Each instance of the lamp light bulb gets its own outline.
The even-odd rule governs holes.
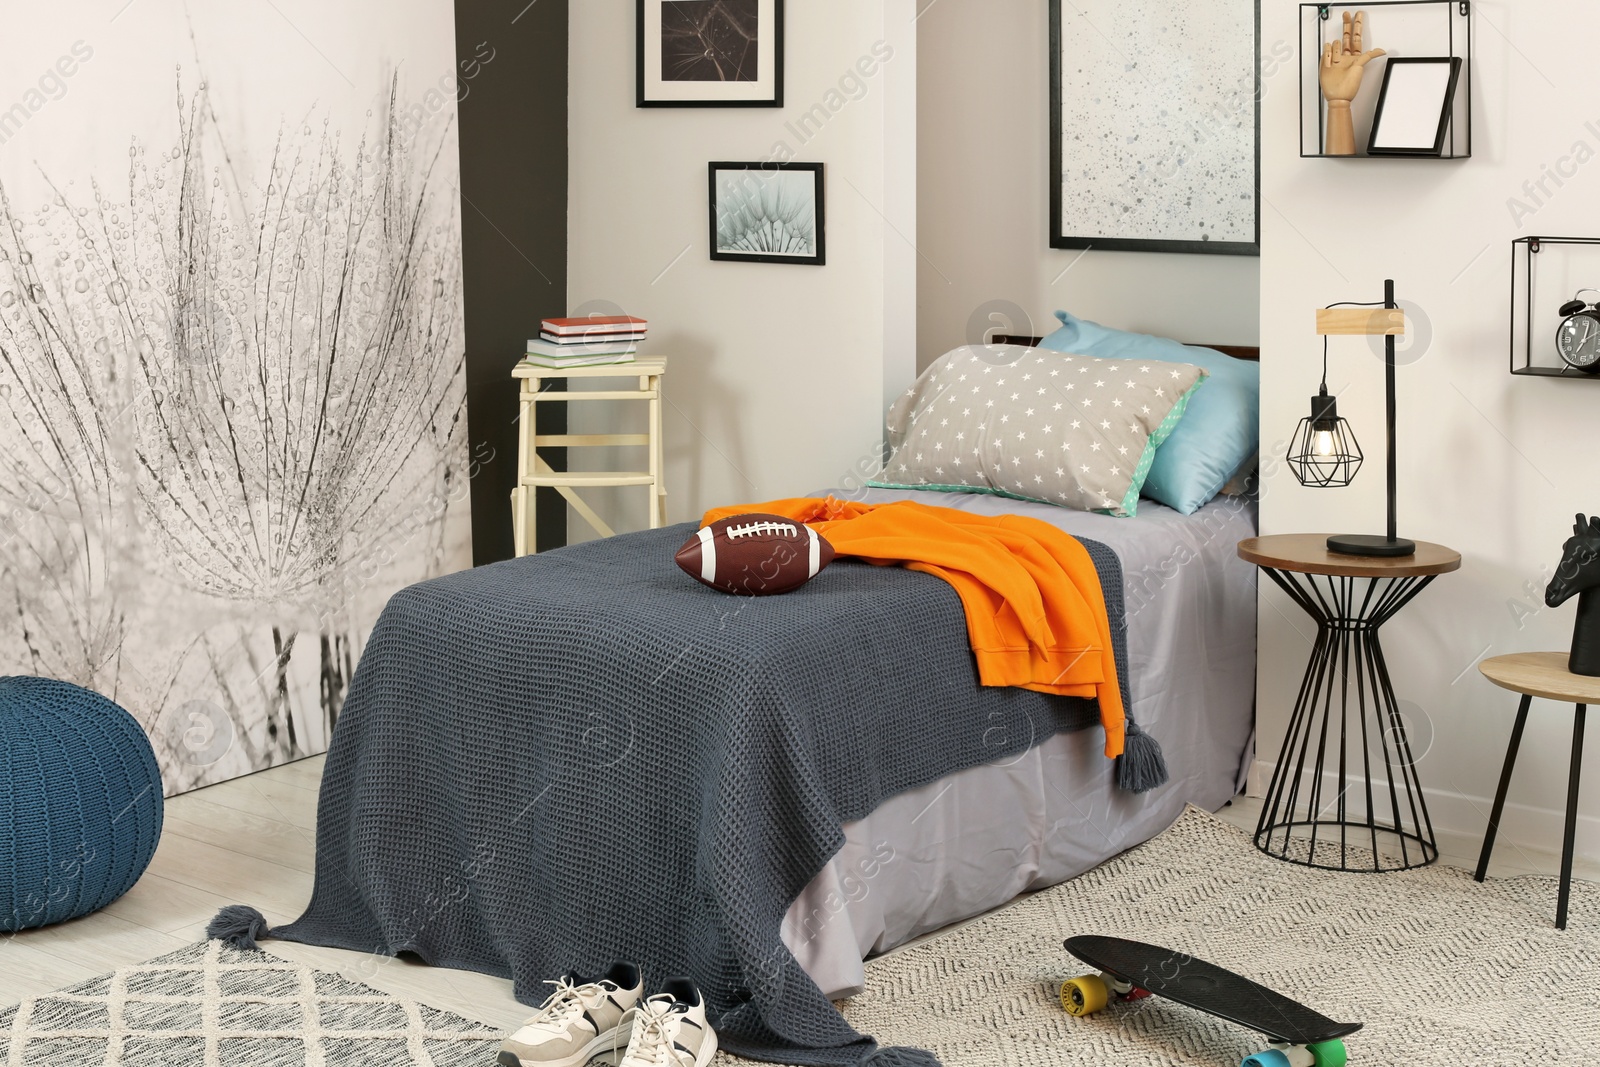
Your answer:
[[[1328,458],[1335,455],[1336,444],[1333,432],[1328,430],[1316,430],[1313,437],[1312,450],[1318,458]]]

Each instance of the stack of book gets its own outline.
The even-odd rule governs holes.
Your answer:
[[[555,318],[542,320],[540,338],[528,340],[526,361],[537,365],[551,367],[570,367],[629,362],[633,361],[638,343],[645,339],[647,332],[647,320],[628,316],[607,317]]]

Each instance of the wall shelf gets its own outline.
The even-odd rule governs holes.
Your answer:
[[[1348,4],[1303,3],[1299,4],[1300,157],[1351,160],[1458,160],[1472,157],[1472,25],[1470,0],[1372,0]],[[1461,72],[1452,105],[1452,115],[1441,155],[1366,155],[1366,144],[1387,58],[1431,57],[1461,58]],[[1356,124],[1357,155],[1330,155],[1324,152],[1327,110],[1321,91],[1318,72],[1323,46],[1341,36],[1343,11],[1365,11],[1365,46],[1384,48],[1387,54],[1370,62],[1362,87],[1352,104]]]
[[[1600,376],[1566,366],[1556,351],[1554,341],[1561,318],[1556,309],[1590,281],[1600,288],[1600,238],[1529,236],[1512,241],[1509,371],[1514,375],[1600,382]]]

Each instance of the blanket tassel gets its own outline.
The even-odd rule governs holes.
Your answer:
[[[1120,788],[1135,793],[1142,793],[1163,785],[1168,781],[1169,774],[1159,743],[1130,719],[1126,723],[1123,753],[1116,759],[1116,781]]]
[[[222,908],[206,927],[207,939],[220,939],[237,948],[253,950],[258,949],[257,940],[270,937],[270,931],[265,917],[256,909],[247,905],[230,905]]]

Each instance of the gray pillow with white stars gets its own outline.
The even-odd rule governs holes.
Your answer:
[[[982,345],[957,348],[936,360],[891,408],[887,419],[892,455],[880,478],[869,483],[877,487],[995,494],[1119,516],[1133,516],[1156,450],[1177,425],[1194,390],[1206,381],[1207,371],[1192,364],[1088,357],[1014,345]]]

